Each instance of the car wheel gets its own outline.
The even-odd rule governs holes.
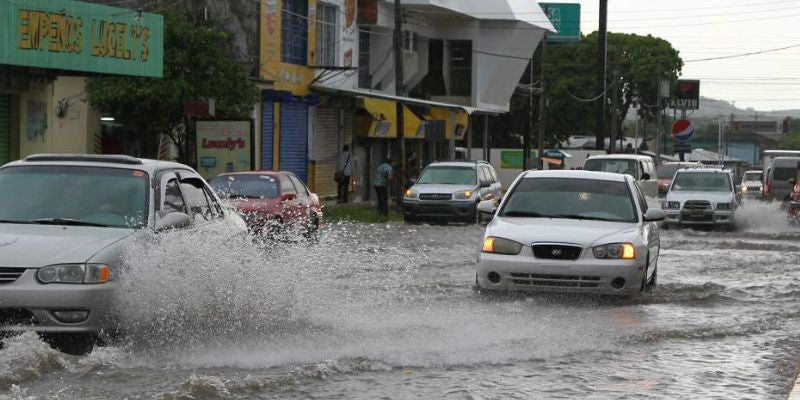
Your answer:
[[[469,224],[479,224],[481,220],[481,218],[480,214],[477,209],[477,203],[475,203],[470,209],[465,218],[464,221]]]
[[[657,266],[656,266],[650,279],[647,283],[647,285],[646,289],[649,291],[653,290],[657,285]]]
[[[409,223],[415,223],[416,221],[416,220],[413,216],[404,214],[403,218],[404,222]]]
[[[63,353],[76,356],[88,354],[92,351],[97,341],[97,335],[89,333],[39,333],[40,338],[47,343],[53,348],[62,352]]]

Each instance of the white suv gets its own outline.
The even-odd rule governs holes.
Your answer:
[[[728,171],[721,168],[706,167],[678,169],[661,207],[667,214],[665,225],[673,224],[678,225],[704,225],[719,226],[732,229],[735,223],[734,216],[739,203],[732,174]]]

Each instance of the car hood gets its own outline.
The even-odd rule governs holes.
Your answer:
[[[419,193],[446,193],[451,194],[459,191],[470,190],[475,190],[477,185],[442,184],[414,184],[411,189]]]
[[[6,224],[0,223],[0,266],[7,267],[17,267],[36,268],[59,263],[82,263],[87,261],[94,255],[103,249],[132,235],[137,230],[131,229],[50,225]]]
[[[639,232],[638,224],[634,223],[598,221],[567,219],[531,218],[508,217],[495,217],[487,228],[486,235],[491,236],[503,237],[527,245],[538,242],[572,243],[587,247],[603,244],[619,242],[635,242]]]
[[[734,194],[731,192],[702,192],[698,191],[678,192],[672,191],[667,194],[666,201],[676,201],[683,202],[689,200],[706,200],[712,203],[727,202],[732,202],[734,198]]]

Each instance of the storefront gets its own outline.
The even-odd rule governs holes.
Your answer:
[[[318,195],[326,197],[337,195],[337,184],[332,178],[338,167],[338,156],[345,144],[353,148],[354,112],[352,99],[341,97],[328,97],[323,99],[319,106],[313,110],[315,114],[313,121],[313,131],[311,135],[311,145],[310,164],[313,168],[314,173],[309,177],[309,184]],[[355,178],[359,176],[358,171],[362,169],[363,159],[357,158],[352,150],[350,164]],[[359,187],[361,179],[351,179],[352,188]]]
[[[293,172],[302,180],[308,182],[309,173],[308,162],[309,134],[309,108],[318,103],[318,96],[311,94],[307,96],[294,96],[291,92],[283,91],[268,90],[263,92],[261,132],[261,168],[265,170],[281,170]]]

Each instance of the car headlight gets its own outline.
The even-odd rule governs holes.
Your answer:
[[[464,191],[460,191],[453,194],[453,199],[459,199],[463,200],[471,198],[474,192],[471,190],[466,190]]]
[[[419,193],[411,189],[408,189],[405,191],[404,198],[409,199],[418,199],[419,195]]]
[[[722,210],[730,210],[731,208],[731,203],[717,203],[717,209]]]
[[[680,202],[678,201],[665,201],[663,204],[663,208],[666,209],[680,209]]]
[[[593,254],[597,259],[634,259],[636,255],[635,249],[632,243],[615,243],[604,245],[596,246],[592,248]]]
[[[523,246],[522,244],[512,240],[490,236],[483,241],[482,252],[489,253],[511,255],[515,255],[519,254]]]
[[[37,277],[41,283],[103,283],[109,280],[110,271],[108,266],[103,264],[63,264],[61,265],[54,265],[41,268],[37,271]]]
[[[743,193],[748,191],[748,187],[746,186],[742,186],[741,190]]]

